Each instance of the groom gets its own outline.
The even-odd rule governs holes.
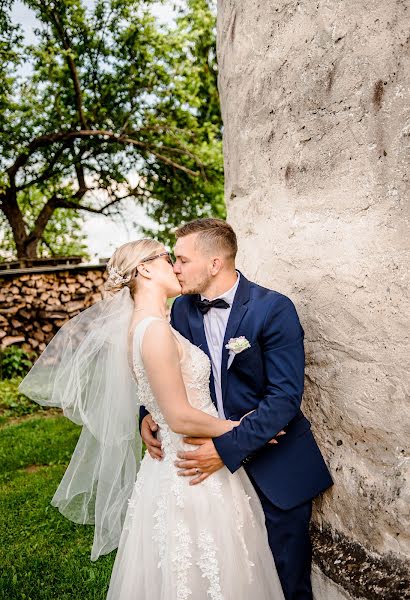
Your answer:
[[[293,303],[286,296],[248,281],[235,267],[237,244],[235,232],[224,220],[208,218],[195,220],[179,228],[174,252],[176,259],[174,270],[182,287],[182,295],[172,304],[171,323],[180,333],[207,353],[212,365],[210,392],[221,418],[239,420],[244,417],[239,426],[222,436],[211,439],[187,439],[198,448],[191,452],[180,453],[177,465],[182,476],[190,476],[194,486],[225,465],[232,473],[243,466],[259,497],[264,510],[269,541],[286,600],[311,600],[311,547],[309,528],[313,498],[333,484],[328,470],[310,429],[310,424],[300,409],[304,380],[304,363],[303,332]],[[161,443],[155,437],[157,426],[145,409],[141,407],[141,434],[151,456],[161,459]],[[230,343],[231,349],[225,348],[230,339],[244,336],[245,340]]]

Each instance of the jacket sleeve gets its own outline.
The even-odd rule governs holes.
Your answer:
[[[225,465],[233,472],[250,459],[253,453],[260,449],[281,431],[299,412],[303,393],[304,379],[304,349],[303,342],[304,334],[295,308],[290,299],[285,296],[281,296],[270,305],[265,319],[260,339],[266,382],[265,393],[256,410],[244,418],[240,424],[231,431],[213,439],[216,448]]]
[[[140,407],[139,414],[139,429],[141,433],[141,426],[143,419],[150,413],[146,410],[145,406],[141,405]],[[175,327],[175,320],[174,322],[175,317],[174,310],[174,303],[171,308],[171,316],[170,323],[171,321],[171,326]]]

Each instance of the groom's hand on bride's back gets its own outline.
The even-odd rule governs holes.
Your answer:
[[[141,436],[147,448],[148,452],[152,458],[160,460],[162,459],[162,451],[161,442],[156,439],[155,435],[158,430],[158,426],[155,422],[150,414],[148,414],[143,418],[141,425]]]

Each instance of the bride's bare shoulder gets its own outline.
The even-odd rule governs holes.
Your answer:
[[[144,328],[144,333],[141,345],[141,350],[144,357],[157,357],[162,356],[165,360],[177,351],[179,358],[183,356],[183,345],[177,333],[172,327],[167,319],[159,318],[151,318],[150,322],[146,323],[146,327]],[[139,325],[143,321],[140,321],[133,332],[138,334]],[[148,321],[148,318],[143,320]]]

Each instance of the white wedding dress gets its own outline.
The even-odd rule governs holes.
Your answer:
[[[152,459],[147,451],[142,462],[128,506],[106,600],[283,600],[283,593],[269,546],[261,504],[243,469],[232,475],[225,466],[198,485],[189,486],[189,478],[178,476],[175,464],[177,451],[194,449],[183,442],[182,436],[173,432],[166,423],[150,388],[141,359],[141,343],[146,329],[155,317],[149,317],[139,322],[134,332],[132,358],[133,373],[138,385],[139,402],[147,408],[159,426],[164,458],[160,461]],[[181,367],[189,401],[195,407],[216,417],[217,413],[210,396],[209,385],[211,366],[207,355],[172,328],[183,349]]]

